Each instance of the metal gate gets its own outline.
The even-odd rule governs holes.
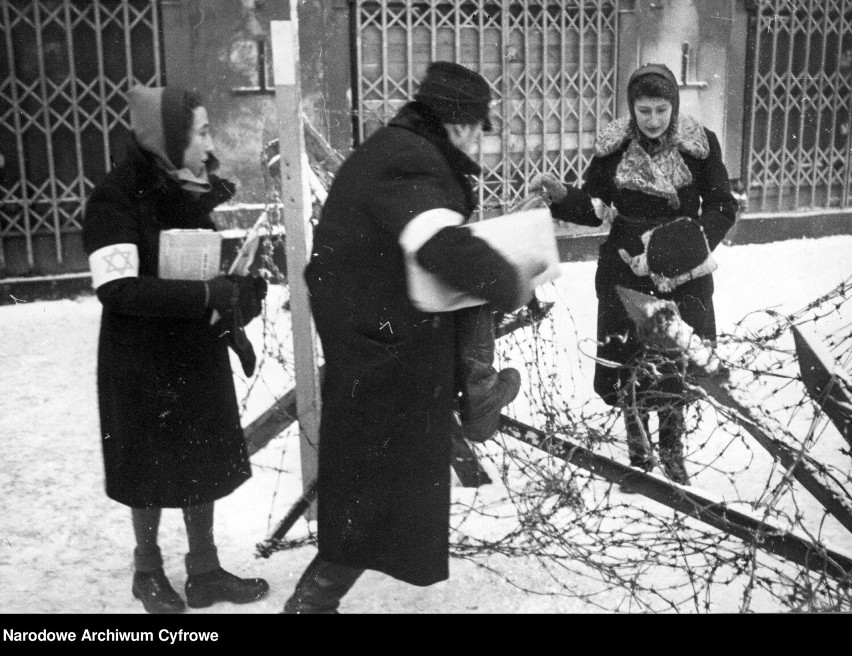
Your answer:
[[[123,153],[129,122],[126,93],[133,84],[155,85],[162,83],[163,71],[159,38],[159,14],[156,0],[96,0],[81,2],[74,0],[4,0],[0,5],[0,152],[5,162],[0,190],[0,275],[61,273],[87,267],[79,244],[80,220],[84,198]]]
[[[850,208],[850,127],[852,87],[852,0],[759,0],[751,3],[755,12],[751,17],[749,34],[752,66],[751,91],[746,96],[752,104],[749,119],[749,139],[745,147],[749,205],[751,211],[800,211],[813,208]]]
[[[486,213],[500,213],[526,195],[529,182],[537,172],[547,171],[571,181],[580,177],[591,157],[596,131],[615,117],[619,0],[470,0],[456,3],[443,0],[357,0],[355,4],[356,42],[356,139],[363,139],[386,122],[412,96],[430,61],[451,60],[476,70],[490,82],[494,98],[494,133],[483,139],[478,161],[484,170],[479,185],[480,206]]]

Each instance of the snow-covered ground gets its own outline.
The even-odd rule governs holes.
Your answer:
[[[144,609],[130,594],[133,540],[128,509],[104,496],[95,386],[95,357],[100,309],[97,299],[88,295],[79,299],[0,306],[0,453],[0,613],[142,613]],[[253,457],[254,478],[216,505],[216,535],[223,566],[239,575],[267,577],[273,589],[266,600],[245,606],[221,604],[194,613],[278,613],[316,549],[311,545],[273,554],[269,559],[256,558],[254,549],[299,495],[301,487],[297,434],[290,428]],[[852,235],[718,249],[715,300],[720,331],[727,332],[747,313],[768,307],[793,312],[852,276]],[[590,604],[577,597],[531,594],[506,583],[503,577],[464,559],[452,559],[450,580],[425,589],[406,585],[369,571],[345,599],[341,611],[349,613],[594,613],[617,604]],[[593,285],[594,263],[565,264],[552,292],[565,303],[573,328],[565,335],[567,350],[576,354],[572,375],[579,389],[590,384],[594,362],[577,354],[576,341],[594,337],[595,305]],[[183,561],[186,544],[180,511],[164,511],[160,538],[167,573],[179,592],[184,582]],[[269,400],[292,384],[288,374],[271,364],[253,388],[245,412],[245,423],[255,417]],[[546,572],[522,559],[502,561],[503,572],[529,590],[546,592],[554,588]],[[852,535],[831,525],[823,534],[835,547],[852,553]],[[272,288],[267,310],[276,317],[282,302],[280,289]],[[713,487],[712,472],[697,474],[696,486]],[[475,503],[475,492],[457,486],[455,497]],[[262,339],[259,320],[249,327],[256,344]],[[307,534],[307,524],[300,520],[289,537]],[[500,493],[497,483],[478,492],[485,496]],[[573,583],[580,594],[590,583],[579,579]],[[712,610],[736,611],[736,598],[731,607],[720,606]],[[247,389],[245,382],[237,378],[241,392]]]

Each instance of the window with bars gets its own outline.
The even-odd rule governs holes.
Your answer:
[[[159,14],[156,0],[93,1],[51,0],[4,0],[0,6],[0,155],[5,161],[0,198],[0,274],[40,273],[62,267],[68,251],[62,239],[79,230],[83,204],[90,190],[123,155],[129,127],[126,93],[133,84],[161,85],[163,76],[159,39]],[[47,239],[54,243],[47,251],[36,247],[36,241]]]
[[[794,4],[787,0],[754,0],[749,37],[752,59],[748,140],[745,146],[747,179],[750,210],[783,212],[825,208],[848,208],[851,204],[852,162],[850,158],[850,122],[852,118],[852,0],[800,0]]]
[[[547,171],[567,180],[579,178],[591,157],[594,139],[598,129],[616,117],[618,2],[613,0],[521,1],[472,0],[455,3],[437,0],[405,2],[357,0],[355,9],[356,33],[356,114],[357,138],[363,139],[389,120],[416,91],[416,86],[432,60],[451,60],[476,70],[490,82],[495,100],[493,111],[494,134],[483,139],[478,161],[484,170],[479,183],[480,206],[484,212],[499,213],[525,197],[534,174]]]

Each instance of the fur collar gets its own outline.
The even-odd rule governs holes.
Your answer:
[[[673,138],[673,142],[677,149],[699,159],[705,159],[709,153],[709,143],[703,126],[695,119],[686,115],[680,115]],[[598,135],[595,144],[595,155],[600,157],[612,154],[622,146],[625,142],[633,137],[630,116],[613,121],[603,128]]]

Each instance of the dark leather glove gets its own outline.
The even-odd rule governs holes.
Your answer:
[[[223,316],[231,311],[231,307],[234,296],[234,283],[229,276],[222,275],[206,281],[208,292],[207,306],[212,309],[218,312],[220,316]]]
[[[238,294],[237,301],[243,321],[242,325],[245,325],[260,314],[262,310],[262,304],[267,292],[267,285],[265,280],[258,276],[231,276],[235,281],[238,288]]]
[[[208,306],[216,311],[222,316],[238,314],[238,324],[243,327],[262,312],[262,305],[267,293],[267,282],[259,276],[247,276],[227,275],[214,278],[207,282],[209,293]]]
[[[243,327],[237,325],[236,317],[235,315],[228,337],[230,347],[237,355],[239,359],[245,375],[250,378],[254,373],[256,364],[256,356],[251,342],[248,338]]]
[[[257,359],[251,342],[245,333],[244,326],[260,313],[262,306],[262,302],[266,295],[267,286],[265,280],[259,277],[245,276],[232,276],[237,290],[237,294],[230,317],[231,327],[229,334],[229,345],[238,356],[245,375],[250,378],[254,373]]]
[[[207,282],[209,295],[208,306],[221,314],[223,325],[227,326],[229,347],[238,355],[244,374],[249,378],[254,374],[257,359],[253,347],[244,330],[245,325],[260,313],[267,290],[266,281],[259,277],[230,275],[217,277]]]

